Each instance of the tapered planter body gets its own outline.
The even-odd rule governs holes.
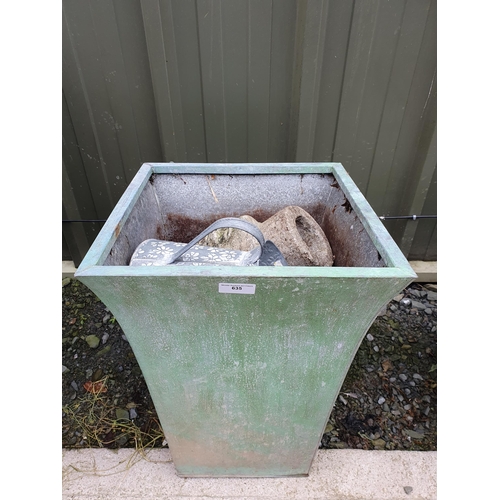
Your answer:
[[[179,476],[307,476],[334,403],[360,343],[380,309],[416,277],[409,264],[342,166],[334,163],[256,164],[144,164],[111,214],[75,275],[105,303],[124,330],[141,368],[162,425]],[[261,222],[288,205],[298,205],[311,214],[324,230],[335,256],[334,267],[128,266],[130,258],[138,244],[151,237],[186,243],[218,218],[248,214]],[[235,285],[253,285],[241,288],[248,293],[236,293]]]

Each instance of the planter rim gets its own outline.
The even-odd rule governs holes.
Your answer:
[[[144,163],[139,170],[121,197],[75,273],[75,277],[94,276],[136,276],[163,277],[192,276],[240,278],[274,277],[279,278],[366,278],[383,279],[398,278],[413,280],[417,277],[407,260],[365,198],[341,164],[332,162],[306,163]],[[248,175],[321,174],[332,174],[342,190],[387,266],[383,267],[306,267],[299,266],[271,267],[189,266],[126,266],[102,265],[120,233],[144,187],[153,174]]]

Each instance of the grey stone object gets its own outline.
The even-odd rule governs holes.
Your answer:
[[[288,206],[275,214],[264,222],[260,223],[251,216],[243,215],[240,219],[250,222],[260,229],[266,239],[274,242],[290,266],[333,266],[334,256],[329,243],[322,229],[310,214],[298,206]],[[208,246],[244,251],[250,251],[255,245],[255,240],[249,234],[234,228],[226,228],[212,232],[199,243]]]

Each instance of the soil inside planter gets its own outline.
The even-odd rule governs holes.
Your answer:
[[[415,282],[389,303],[385,312],[378,316],[361,344],[344,382],[322,439],[321,448],[343,448],[433,451],[437,450],[437,369],[436,352],[437,330],[437,286],[430,284],[424,285]],[[62,440],[64,448],[101,447],[117,448],[167,446],[146,384],[131,348],[119,325],[103,303],[84,285],[76,280],[67,278],[63,280],[62,297],[62,403],[63,407]]]

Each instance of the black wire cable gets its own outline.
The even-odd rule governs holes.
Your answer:
[[[436,219],[438,215],[410,215],[406,216],[380,216],[379,219],[382,220],[392,220],[401,219],[406,220],[429,219]],[[86,220],[63,220],[62,223],[103,223],[107,220],[95,219],[88,219]]]
[[[382,220],[405,219],[407,220],[428,219],[433,218],[437,218],[437,215],[410,215],[406,216],[380,216],[379,219]]]
[[[93,223],[102,222],[102,223],[106,222],[105,218],[104,220],[86,219],[88,220],[62,220],[63,223]]]

